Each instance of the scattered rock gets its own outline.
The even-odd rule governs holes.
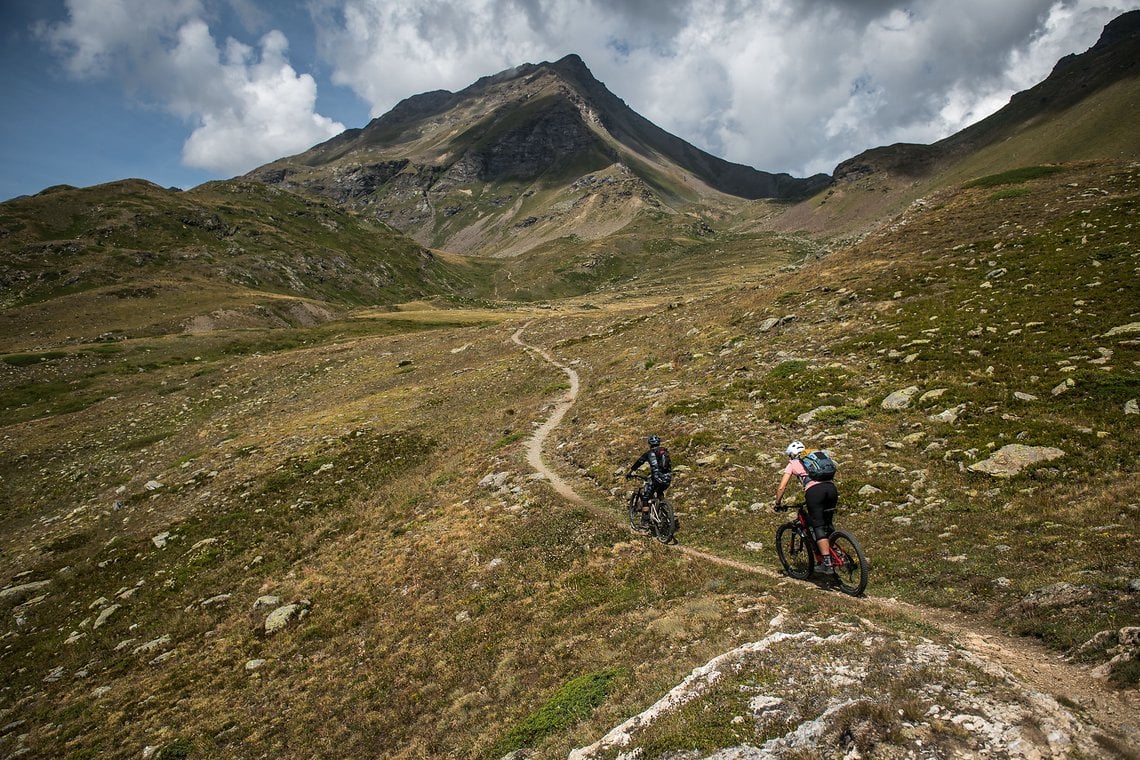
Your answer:
[[[154,639],[136,647],[132,651],[132,655],[145,654],[156,651],[168,645],[172,642],[172,638],[170,634],[165,634],[158,638]]]
[[[1028,393],[1020,392],[1014,392],[1014,398],[1022,401],[1029,402],[1037,401],[1038,397],[1034,395]]]
[[[165,531],[156,535],[151,538],[153,544],[160,549],[165,548],[170,538],[171,532]]]
[[[1060,449],[1052,447],[1037,447],[1018,444],[1011,444],[1004,446],[988,459],[973,464],[968,467],[969,471],[987,474],[993,477],[1002,478],[1013,477],[1027,467],[1043,462],[1052,461],[1065,456],[1066,452]]]
[[[154,491],[162,488],[165,486],[162,482],[155,480],[150,480],[144,486],[146,490],[150,491]]]
[[[866,497],[882,493],[881,489],[869,484],[866,484],[859,489],[858,494],[860,496]]]
[[[93,625],[93,630],[99,628],[107,622],[113,614],[121,608],[121,605],[117,604],[113,604],[102,611],[96,619]]]
[[[1140,321],[1118,326],[1109,330],[1105,335],[1109,337],[1117,335],[1128,334],[1140,332]]]
[[[229,600],[233,594],[225,593],[211,597],[200,602],[199,606],[202,608],[208,608],[222,604]]]
[[[913,521],[912,518],[904,516],[893,517],[893,522],[902,526],[907,526],[911,525]]]
[[[191,551],[194,551],[200,548],[216,543],[219,540],[216,538],[206,538],[199,541],[192,545]]]
[[[933,389],[922,394],[919,398],[919,402],[922,403],[940,398],[942,396],[947,392],[948,388],[940,388],[936,389]]]
[[[273,595],[263,595],[256,600],[253,606],[254,610],[265,608],[275,607],[279,605],[281,600],[279,596]]]
[[[1067,378],[1051,390],[1051,394],[1054,396],[1059,396],[1075,386],[1075,381],[1071,378]]]
[[[263,659],[252,659],[245,662],[244,669],[248,672],[252,672],[258,670],[266,664],[267,660]]]
[[[42,679],[44,683],[49,683],[58,681],[63,677],[65,670],[63,666],[60,666],[55,668],[51,671]]]
[[[505,471],[502,472],[492,473],[485,476],[479,481],[478,485],[482,487],[496,489],[503,487],[512,473]]]
[[[881,408],[888,410],[900,410],[909,407],[914,397],[919,393],[920,389],[916,386],[912,386],[896,391],[888,395],[880,404]]]
[[[928,417],[929,420],[949,424],[955,423],[962,412],[965,408],[967,404],[960,404]]]
[[[764,546],[761,542],[751,541],[744,544],[744,548],[748,551],[755,552],[760,552],[764,550]]]
[[[1067,607],[1084,603],[1094,595],[1094,590],[1088,586],[1076,586],[1067,582],[1063,582],[1034,590],[1025,596],[1015,604],[1016,610],[1022,614],[1038,613],[1046,609]]]
[[[8,600],[19,601],[29,596],[40,589],[48,585],[51,581],[36,581],[10,587],[0,590],[0,600]]]
[[[1136,399],[1131,399],[1124,404],[1124,414],[1129,415],[1133,415],[1140,414],[1140,405]]]
[[[295,620],[299,620],[306,615],[311,604],[306,600],[300,601],[279,607],[268,615],[264,623],[264,631],[266,635],[272,635],[278,632]]]

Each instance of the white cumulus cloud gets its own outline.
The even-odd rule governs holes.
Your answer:
[[[334,81],[352,88],[379,116],[407,96],[434,89],[458,90],[478,78],[522,63],[556,59],[575,51],[612,91],[656,124],[715,154],[762,169],[802,174],[831,171],[838,162],[871,147],[902,141],[932,143],[1000,109],[1013,93],[1042,81],[1060,56],[1084,51],[1095,42],[1104,24],[1120,13],[1140,7],[1137,0],[653,0],[309,0],[322,54],[334,67]]]
[[[192,132],[183,147],[183,160],[187,165],[212,171],[239,173],[281,156],[299,152],[344,130],[344,126],[315,112],[317,84],[310,74],[300,74],[289,64],[287,39],[279,30],[267,33],[253,47],[229,37],[219,46],[205,20],[208,11],[199,0],[67,0],[67,18],[60,23],[40,25],[36,32],[57,51],[70,75],[80,78],[110,77],[122,83],[128,94],[147,105],[155,104],[192,124]]]

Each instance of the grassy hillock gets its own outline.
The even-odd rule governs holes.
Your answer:
[[[164,189],[136,179],[83,189],[60,187],[0,205],[4,258],[0,279],[6,340],[33,333],[44,346],[55,340],[93,338],[102,333],[156,334],[198,327],[190,321],[200,317],[210,327],[311,325],[358,306],[398,303],[420,297],[472,295],[483,275],[478,261],[437,257],[383,224],[354,217],[327,204],[256,183],[217,182],[185,192]]]

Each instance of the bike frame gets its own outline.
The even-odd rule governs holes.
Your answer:
[[[800,531],[804,538],[805,545],[810,546],[812,553],[813,562],[817,563],[822,560],[823,555],[819,548],[818,544],[807,520],[807,516],[803,508],[801,507],[797,509],[796,520]],[[845,563],[843,557],[836,553],[833,547],[829,552],[833,562],[833,567],[842,567]]]

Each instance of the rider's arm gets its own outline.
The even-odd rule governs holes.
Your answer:
[[[632,474],[648,461],[649,452],[647,451],[641,455],[637,461],[629,468],[629,474]]]
[[[776,493],[776,503],[777,505],[781,504],[782,497],[792,477],[791,472],[785,472]]]

